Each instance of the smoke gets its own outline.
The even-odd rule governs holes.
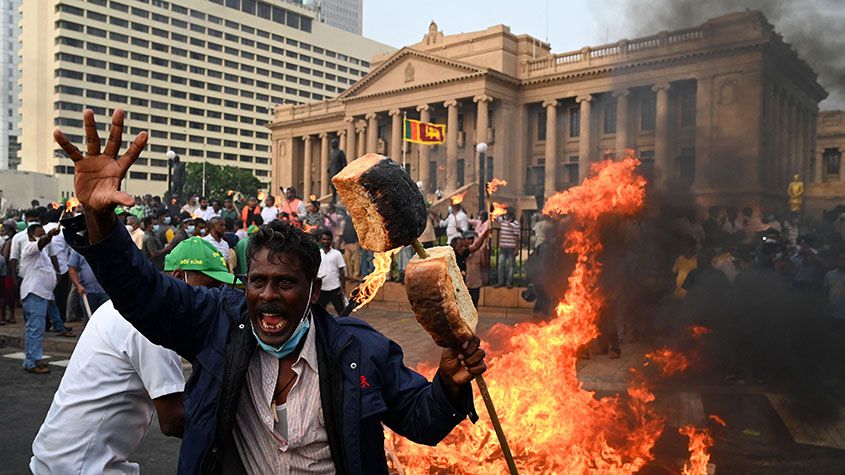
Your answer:
[[[819,81],[831,95],[821,103],[821,109],[845,109],[845,49],[845,36],[840,33],[845,30],[845,11],[840,0],[648,0],[605,0],[591,3],[594,15],[610,31],[622,32],[629,37],[650,35],[662,30],[670,30],[698,25],[713,17],[744,10],[760,10],[774,26],[776,31],[783,35],[785,41],[792,44],[801,58],[807,61],[819,75]]]

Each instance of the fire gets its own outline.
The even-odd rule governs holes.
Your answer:
[[[553,216],[569,215],[571,223],[565,242],[567,252],[577,255],[576,267],[569,277],[569,287],[556,309],[557,317],[548,322],[525,322],[512,327],[500,326],[493,329],[502,347],[493,349],[486,342],[489,388],[521,473],[585,473],[622,474],[636,472],[653,458],[652,450],[663,429],[664,421],[651,406],[654,396],[642,382],[636,382],[628,388],[627,395],[599,398],[583,388],[577,376],[576,366],[578,351],[600,334],[595,324],[605,302],[598,287],[601,268],[598,256],[602,248],[599,220],[608,216],[621,217],[633,215],[643,207],[646,181],[634,172],[638,162],[631,158],[616,162],[610,161],[594,164],[593,175],[581,185],[556,194],[547,201],[544,213]],[[407,473],[444,473],[477,474],[506,473],[507,469],[491,423],[483,418],[474,425],[465,421],[435,448],[419,446],[397,437],[395,441],[396,449]],[[477,395],[474,406],[481,409],[483,401]]]
[[[690,454],[690,460],[682,469],[682,475],[708,475],[708,465],[710,458],[709,449],[714,444],[714,440],[710,435],[710,431],[706,428],[699,429],[692,425],[687,425],[678,429],[679,433],[690,438],[688,446]]]
[[[71,211],[75,208],[80,205],[79,201],[76,197],[72,196],[67,199],[65,205],[67,213]]]
[[[453,195],[450,199],[450,204],[455,205],[462,203],[464,199],[465,192],[462,193]]]
[[[657,366],[662,377],[668,377],[682,372],[688,368],[689,364],[688,358],[683,354],[664,347],[646,354],[645,357],[649,361],[644,364],[646,365],[653,363]]]
[[[508,182],[505,180],[497,178],[493,178],[490,182],[487,183],[486,188],[487,195],[489,196],[496,192],[500,186],[507,186]]]
[[[491,217],[496,218],[494,217],[502,216],[506,214],[508,210],[508,205],[503,203],[493,202],[493,210],[491,213]]]
[[[391,269],[392,256],[403,248],[399,247],[385,252],[375,252],[373,261],[374,271],[366,276],[361,284],[357,287],[357,294],[354,298],[357,305],[354,311],[359,310],[372,300],[376,295],[385,282],[388,275]]]
[[[690,334],[694,339],[698,339],[707,334],[711,333],[712,329],[703,326],[695,325],[697,326],[692,326],[688,328]]]

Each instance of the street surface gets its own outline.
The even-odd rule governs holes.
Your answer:
[[[678,473],[679,464],[687,457],[687,438],[677,433],[677,427],[689,423],[703,424],[708,414],[717,414],[727,421],[727,429],[717,434],[712,461],[718,474],[845,474],[845,417],[837,422],[829,419],[820,423],[802,421],[790,414],[779,401],[779,396],[760,384],[727,384],[716,378],[697,379],[689,377],[655,389],[658,401],[671,416],[655,450],[656,459],[640,473],[663,474]],[[35,376],[22,372],[18,348],[1,348],[0,355],[0,415],[4,429],[0,434],[0,474],[26,473],[31,443],[42,421],[61,378],[67,354],[50,354],[52,373],[46,376]],[[366,309],[354,315],[367,321],[400,344],[405,350],[407,365],[412,366],[421,361],[436,362],[440,352],[410,314]],[[579,363],[579,374],[586,387],[597,391],[599,395],[607,395],[622,389],[627,366],[636,365],[647,348],[641,342],[623,346],[623,358],[614,361],[600,355]],[[140,448],[130,459],[141,464],[143,472],[161,474],[174,473],[178,456],[179,440],[162,436],[155,420]],[[483,317],[479,329],[482,334],[496,323],[514,324],[521,320]],[[7,325],[2,331],[7,335],[18,330]],[[796,443],[796,439],[814,443]]]

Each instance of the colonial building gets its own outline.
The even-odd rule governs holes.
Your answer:
[[[845,111],[826,111],[819,114],[816,142],[816,156],[811,168],[812,175],[805,178],[805,183],[809,181],[809,186],[805,186],[806,192],[806,201],[805,211],[809,214],[818,216],[822,211],[831,210],[837,206],[845,205],[845,167],[842,161],[842,154],[845,149]]]
[[[306,194],[328,195],[327,161],[330,139],[337,138],[349,158],[376,151],[407,162],[412,179],[420,181],[429,194],[440,188],[447,194],[475,181],[479,165],[475,144],[487,143],[486,176],[506,179],[510,184],[499,193],[524,210],[534,207],[534,195],[549,194],[582,181],[594,162],[634,149],[656,193],[671,197],[689,197],[700,205],[722,204],[785,207],[786,188],[794,173],[806,175],[813,162],[818,104],[826,95],[814,72],[758,12],[740,12],[712,19],[700,26],[553,55],[548,44],[527,35],[515,35],[503,24],[473,33],[446,35],[433,22],[421,42],[374,59],[369,73],[336,98],[311,104],[277,106],[272,131],[272,177],[274,187],[295,184]],[[403,156],[402,121],[404,117],[447,124],[447,141],[441,146],[406,145]]]

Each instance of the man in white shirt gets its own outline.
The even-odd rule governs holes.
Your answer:
[[[49,255],[55,257],[55,262],[58,268],[57,284],[54,291],[54,297],[58,307],[62,320],[67,322],[68,316],[67,305],[69,292],[71,287],[68,271],[69,249],[63,235],[60,233],[53,238],[50,244]],[[60,210],[49,210],[45,215],[45,220],[44,229],[47,234],[53,229],[59,227],[58,221],[61,215]]]
[[[29,240],[27,229],[26,228],[12,236],[12,241],[10,253],[10,257],[11,275],[20,277],[22,274],[18,264],[19,264],[21,256],[21,249],[24,243],[28,242]],[[26,215],[27,227],[28,227],[34,224],[40,224],[40,217],[34,213]]]
[[[26,323],[25,338],[25,357],[23,366],[26,371],[33,374],[45,374],[51,372],[41,361],[43,357],[43,340],[47,315],[51,318],[54,329],[61,336],[74,337],[73,333],[66,329],[60,317],[53,293],[57,282],[56,271],[49,257],[46,249],[53,237],[59,233],[58,227],[45,234],[44,229],[40,224],[34,224],[27,229],[28,241],[21,246],[20,270],[22,274],[20,293]]]
[[[222,256],[228,260],[229,256],[230,247],[227,241],[223,237],[226,231],[225,228],[225,221],[220,217],[218,216],[211,219],[208,223],[207,229],[209,234],[202,238],[210,243],[219,251]]]
[[[265,201],[265,207],[261,211],[261,216],[263,220],[264,224],[268,224],[278,218],[279,209],[275,205],[275,199],[272,195],[268,195]]]
[[[321,257],[321,261],[317,277],[322,279],[321,291],[318,303],[327,309],[328,303],[332,303],[336,314],[340,314],[343,310],[345,306],[344,298],[345,278],[345,263],[342,254],[337,250],[332,247],[333,236],[330,231],[324,230],[321,234],[320,241],[321,247],[320,251]]]
[[[138,465],[127,460],[137,448],[149,428],[154,409],[158,414],[160,428],[165,435],[181,437],[184,427],[183,390],[185,385],[180,357],[175,353],[150,342],[116,311],[109,300],[97,310],[83,332],[71,357],[66,371],[46,418],[33,442],[30,469],[33,473],[139,473]],[[182,242],[166,257],[165,272],[194,286],[212,287],[234,282],[234,275],[226,273],[219,261],[221,256],[207,243],[196,237]]]
[[[446,219],[440,221],[440,227],[446,227],[447,243],[451,243],[454,238],[462,238],[465,231],[469,230],[469,225],[467,215],[460,202],[453,197],[451,201],[452,203],[449,209],[449,214]]]

